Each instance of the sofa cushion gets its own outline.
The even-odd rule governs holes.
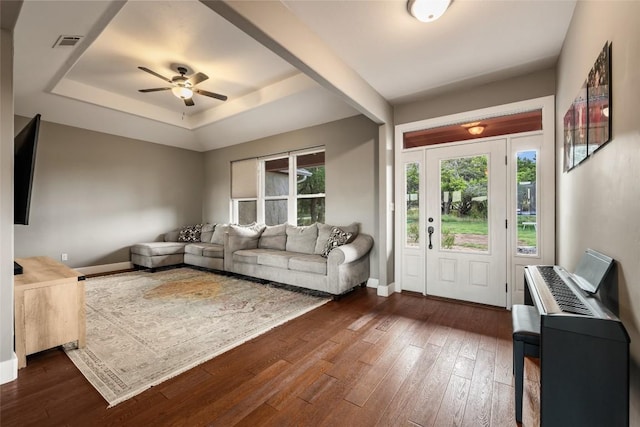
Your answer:
[[[357,237],[359,229],[358,223],[353,223],[346,226],[335,226],[327,224],[319,223],[317,224],[318,230],[318,236],[316,244],[314,253],[320,255],[324,252],[326,245],[328,239],[330,235],[333,228],[336,227],[344,231],[352,234],[351,238],[349,243]]]
[[[321,256],[324,257],[328,257],[329,253],[335,248],[340,246],[346,244],[352,236],[352,234],[344,231],[337,227],[333,227],[330,235],[326,243],[325,248]]]
[[[142,243],[136,244],[131,247],[131,253],[146,256],[154,256],[163,255],[180,254],[184,253],[186,243],[180,242],[152,242],[148,243]]]
[[[212,244],[208,244],[206,248],[203,249],[203,256],[213,258],[224,258],[224,249],[223,245]]]
[[[215,226],[215,224],[211,224],[207,223],[202,226],[200,242],[206,243],[210,243],[214,232]]]
[[[272,251],[265,251],[259,254],[257,258],[257,264],[262,265],[275,267],[284,269],[288,269],[289,259],[297,254],[285,251]]]
[[[289,263],[288,268],[291,270],[318,274],[325,275],[327,274],[327,259],[319,255],[313,255],[302,255],[294,256],[289,259]]]
[[[263,228],[257,228],[253,226],[249,227],[236,225],[232,224],[227,227],[227,232],[229,236],[229,249],[233,252],[239,249],[251,249],[258,248],[258,242]]]
[[[216,244],[222,245],[223,243],[224,235],[227,231],[228,227],[228,224],[216,224],[214,231],[211,238],[211,243]]]
[[[286,224],[279,224],[281,225],[266,226],[260,237],[258,248],[280,250],[284,251],[286,248],[287,235],[286,234]]]
[[[317,225],[315,223],[309,226],[294,226],[286,223],[286,232],[287,236],[286,247],[286,251],[293,252],[297,252],[307,254],[314,254],[318,233]]]
[[[211,251],[215,252],[222,251],[222,245],[218,245],[209,243],[190,243],[185,245],[185,252],[193,255],[202,256],[212,256],[210,255],[205,255],[208,250],[211,254]]]
[[[192,244],[187,244],[184,249],[184,252],[187,253],[195,255],[202,256],[203,248],[202,244],[190,243]]]
[[[257,264],[257,257],[261,254],[263,250],[257,249],[244,249],[242,250],[238,250],[233,253],[233,261],[235,262],[253,264]]]
[[[182,227],[179,232],[178,241],[181,242],[200,242],[201,234],[202,224],[197,224],[195,225]]]

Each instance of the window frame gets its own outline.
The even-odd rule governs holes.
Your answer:
[[[326,214],[326,156],[323,166],[325,169],[325,187],[324,192],[311,194],[298,194],[297,181],[298,157],[318,153],[326,153],[326,148],[323,146],[282,153],[278,153],[257,158],[258,162],[257,180],[258,190],[256,198],[230,198],[230,217],[233,222],[237,223],[239,218],[239,202],[248,201],[256,201],[256,221],[260,223],[266,223],[266,202],[286,200],[287,204],[287,218],[286,222],[292,224],[298,224],[298,216],[297,211],[299,199],[308,199],[321,198],[325,199],[325,216]],[[267,162],[280,159],[288,159],[288,195],[266,196],[266,190],[267,173],[266,168]]]

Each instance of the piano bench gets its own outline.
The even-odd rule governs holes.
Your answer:
[[[538,310],[534,306],[524,305],[512,305],[512,312],[513,340],[513,367],[515,378],[515,417],[517,422],[522,423],[524,359],[525,356],[535,357],[540,358],[540,318]]]

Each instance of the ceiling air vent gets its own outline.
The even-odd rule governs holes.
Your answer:
[[[53,48],[60,47],[72,47],[79,43],[83,36],[67,36],[61,35],[56,41],[54,45],[53,44]]]

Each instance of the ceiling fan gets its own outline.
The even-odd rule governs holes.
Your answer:
[[[194,74],[190,77],[186,77],[187,67],[178,66],[177,71],[181,74],[175,76],[170,79],[159,74],[145,67],[139,66],[140,70],[147,72],[171,84],[171,87],[167,87],[146,89],[139,89],[139,92],[145,93],[152,92],[170,90],[178,98],[182,99],[187,107],[195,105],[192,98],[193,94],[195,93],[224,101],[229,97],[219,94],[196,88],[196,85],[209,78],[206,74],[199,72]]]

